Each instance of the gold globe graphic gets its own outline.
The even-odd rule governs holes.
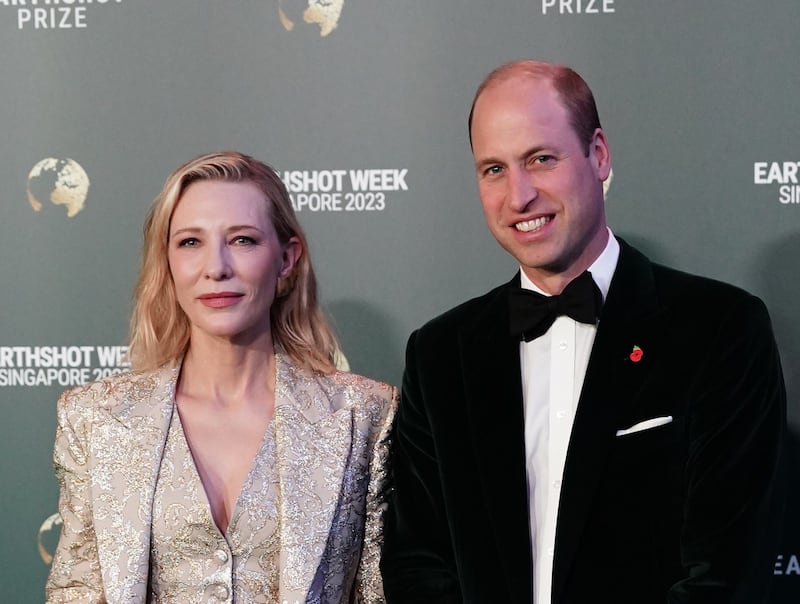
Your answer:
[[[307,5],[302,13],[302,19],[305,23],[318,25],[320,29],[320,36],[324,37],[330,34],[337,26],[344,4],[344,0],[307,0]],[[299,4],[298,0],[278,0],[279,17],[284,28],[288,31],[292,31],[299,16],[293,15],[291,9],[296,7],[289,7],[288,4]]]
[[[614,176],[613,172],[613,168],[609,173],[608,177],[603,183],[603,190],[604,198],[607,198],[610,187]]]
[[[43,562],[48,565],[52,563],[53,557],[52,553],[56,547],[60,531],[62,520],[59,514],[55,513],[48,517],[40,526],[37,537],[37,548],[40,556]]]
[[[65,206],[68,217],[73,217],[83,209],[90,183],[88,176],[83,168],[74,159],[45,158],[38,162],[31,170],[28,176],[27,197],[30,204],[34,211],[41,212],[46,201],[58,206]]]

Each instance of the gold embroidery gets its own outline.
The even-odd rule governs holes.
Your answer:
[[[172,552],[159,550],[152,558],[161,569],[170,556],[192,558],[173,583],[211,590],[206,593],[230,602],[384,602],[378,565],[387,474],[388,434],[398,398],[395,388],[349,373],[320,376],[307,374],[281,355],[277,356],[276,411],[260,453],[264,464],[250,470],[225,542],[205,509],[196,524],[179,526],[185,510],[155,496],[157,481],[167,481],[189,492],[193,478],[179,457],[171,454],[166,440],[172,415],[177,367],[149,373],[127,373],[64,393],[58,404],[58,425],[54,460],[61,491],[59,509],[63,519],[62,533],[46,588],[48,602],[145,602],[151,560],[150,543],[152,515],[174,528]],[[261,530],[276,518],[277,531]],[[152,547],[163,547],[157,530]],[[157,601],[170,602],[166,588]],[[234,560],[255,557],[244,565]],[[152,586],[167,584],[160,577]],[[182,597],[171,601],[193,601]]]

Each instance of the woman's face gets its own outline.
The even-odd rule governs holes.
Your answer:
[[[220,181],[199,181],[190,185],[179,200],[171,218],[168,243],[168,260],[178,302],[190,321],[192,338],[208,336],[246,343],[270,336],[270,309],[274,299],[278,278],[289,275],[302,251],[299,240],[292,238],[286,246],[281,246],[271,220],[269,205],[262,192],[253,183],[236,183]]]

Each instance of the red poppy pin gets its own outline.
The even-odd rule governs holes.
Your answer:
[[[638,345],[634,345],[631,353],[630,353],[628,358],[635,363],[639,362],[643,356],[643,351]]]

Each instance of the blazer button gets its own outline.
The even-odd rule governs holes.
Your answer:
[[[213,601],[223,601],[228,599],[230,593],[228,587],[222,584],[218,583],[210,586],[211,590],[210,596]]]
[[[226,551],[222,549],[218,549],[213,554],[216,560],[222,564],[226,563],[228,560],[228,554]]]

